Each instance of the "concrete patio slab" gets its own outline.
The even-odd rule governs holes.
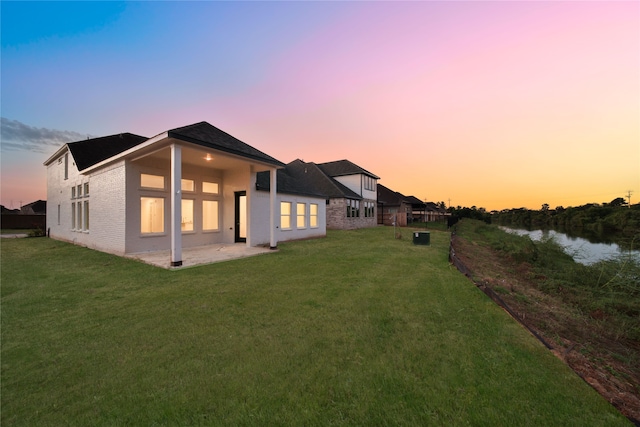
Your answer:
[[[153,265],[171,270],[238,259],[265,254],[278,252],[267,247],[248,247],[243,243],[237,243],[233,244],[227,244],[209,245],[191,248],[182,248],[182,267],[171,267],[171,255],[169,250],[163,251],[127,254],[126,257],[138,260]]]

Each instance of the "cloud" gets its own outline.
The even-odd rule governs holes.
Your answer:
[[[52,148],[56,148],[65,143],[83,140],[94,136],[82,134],[74,131],[59,130],[33,127],[18,121],[0,117],[0,133],[1,147],[2,151],[30,151],[40,153],[49,153]]]

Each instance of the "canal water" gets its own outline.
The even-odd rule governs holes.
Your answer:
[[[589,265],[604,260],[626,256],[630,256],[638,262],[640,262],[640,250],[629,250],[621,248],[617,243],[594,243],[580,237],[572,237],[560,232],[553,230],[534,230],[518,229],[506,227],[499,227],[505,231],[522,236],[528,236],[534,241],[542,241],[550,238],[563,247],[565,252],[573,257],[575,261],[585,265]]]

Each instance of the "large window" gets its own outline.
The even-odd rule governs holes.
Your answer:
[[[141,197],[141,233],[164,233],[164,198]]]
[[[74,229],[76,228],[76,204],[75,202],[71,204],[71,228]]]
[[[364,176],[363,174],[364,187],[366,191],[367,190],[374,191],[376,186],[376,180],[373,178],[368,176]]]
[[[310,228],[314,228],[318,227],[318,205],[316,204],[310,204]]]
[[[299,229],[303,229],[306,228],[306,204],[302,203],[297,203],[296,207],[297,219],[296,227]]]
[[[82,221],[82,204],[79,200],[76,205],[77,211],[77,221],[76,219],[77,230],[81,230],[83,222]]]
[[[291,229],[291,210],[292,206],[291,202],[281,202],[280,206],[281,214],[281,223],[280,225],[281,229]]]
[[[206,231],[219,230],[219,218],[218,201],[204,200],[203,203],[203,230]]]
[[[164,180],[164,176],[153,175],[149,174],[141,174],[141,179],[140,183],[141,187],[147,188],[158,189],[164,189],[165,187]]]
[[[83,216],[84,221],[83,230],[88,231],[89,229],[89,201],[84,201],[84,218]]]
[[[367,217],[374,217],[374,212],[375,206],[374,202],[364,202],[364,216]]]
[[[360,202],[361,201],[348,199],[347,202],[347,217],[358,217],[360,216],[359,211],[360,206]]]
[[[182,209],[181,230],[184,231],[194,231],[194,217],[193,213],[194,207],[194,200],[190,199],[182,199],[181,204]]]

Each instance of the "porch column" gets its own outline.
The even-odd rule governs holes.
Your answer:
[[[274,168],[270,170],[270,249],[276,249],[277,245],[276,228],[278,223],[278,219],[276,216],[276,206],[277,184],[277,169]]]
[[[172,143],[171,148],[171,267],[182,266],[182,246],[181,223],[182,218],[181,199],[181,171],[182,167],[181,156],[181,146]]]

